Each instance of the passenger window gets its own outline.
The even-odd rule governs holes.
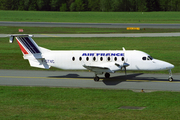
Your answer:
[[[107,60],[110,61],[110,57],[108,57]]]
[[[79,57],[79,61],[83,60],[82,59],[82,57]]]
[[[124,61],[124,57],[122,57],[121,60]]]
[[[117,61],[117,57],[116,58],[115,56],[114,61]]]
[[[75,57],[72,57],[72,60],[75,61]]]
[[[89,61],[89,57],[86,57],[86,60]]]
[[[93,61],[96,61],[96,57],[93,57]]]
[[[103,57],[100,57],[100,61],[103,61]]]

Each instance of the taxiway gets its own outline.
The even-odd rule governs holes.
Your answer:
[[[85,88],[106,89],[119,89],[136,90],[153,91],[180,91],[180,74],[177,74],[173,75],[174,81],[170,82],[166,79],[168,78],[168,74],[142,74],[144,73],[130,74],[130,73],[125,76],[124,73],[119,73],[111,74],[111,78],[109,79],[105,79],[104,76],[99,76],[101,81],[97,82],[93,81],[94,74],[93,72],[71,71],[40,71],[20,70],[0,70],[0,85],[11,86],[38,86],[59,87],[70,87]]]
[[[39,27],[81,27],[98,28],[123,28],[132,27],[149,28],[171,28],[176,29],[180,28],[180,24],[160,24],[156,23],[158,24],[146,23],[67,23],[51,22],[16,22],[4,21],[0,21],[0,26],[22,26]]]

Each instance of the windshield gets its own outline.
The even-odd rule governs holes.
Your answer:
[[[148,59],[153,60],[153,57],[149,56],[146,58],[150,58]]]
[[[142,57],[142,60],[153,60],[153,57],[149,56],[145,57]]]

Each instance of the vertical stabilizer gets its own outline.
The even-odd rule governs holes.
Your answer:
[[[46,62],[45,58],[41,57],[43,56],[41,50],[43,50],[43,48],[39,47],[32,38],[34,36],[32,35],[10,35],[10,37],[9,42],[12,43],[13,43],[15,37],[21,50],[23,54],[24,59],[28,59],[31,66],[41,68],[49,69],[50,67]]]

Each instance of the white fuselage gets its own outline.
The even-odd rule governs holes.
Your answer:
[[[120,64],[120,65],[124,63],[125,62],[129,64],[129,65],[127,68],[127,70],[166,70],[171,69],[175,66],[167,62],[155,59],[153,59],[146,53],[141,51],[131,50],[126,50],[125,52],[120,50],[114,51],[107,51],[103,50],[99,51],[95,50],[94,51],[88,50],[84,50],[82,51],[51,51],[47,53],[44,53],[43,56],[45,59],[48,65],[54,67],[62,69],[71,70],[82,70],[87,69],[82,65],[97,66],[112,66],[113,71],[122,70],[118,68],[120,67],[115,66],[115,63]]]
[[[154,60],[151,56],[144,52],[135,50],[128,50],[126,51],[124,47],[123,50],[116,50],[111,51],[105,50],[83,50],[61,51],[49,50],[45,48],[38,46],[32,38],[32,35],[10,35],[10,40],[8,42],[13,43],[15,37],[21,50],[23,54],[24,59],[27,59],[32,67],[35,67],[49,69],[51,66],[54,67],[67,70],[89,70],[94,72],[95,76],[94,80],[99,82],[99,77],[96,75],[105,73],[105,77],[107,78],[111,77],[109,73],[113,73],[120,70],[125,70],[125,74],[127,69],[128,70],[153,70],[151,71],[158,70],[169,70],[169,71],[171,75],[171,70],[175,66],[167,62],[155,59]],[[173,80],[172,75],[168,78],[171,82]]]

